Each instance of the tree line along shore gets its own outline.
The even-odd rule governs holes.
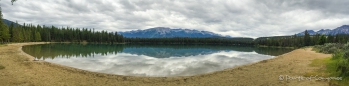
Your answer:
[[[214,38],[189,38],[185,37],[165,38],[128,38],[124,37],[116,32],[100,31],[94,31],[94,29],[80,28],[63,27],[59,28],[54,26],[37,25],[27,24],[20,25],[16,23],[12,23],[8,26],[1,21],[0,20],[1,25],[0,32],[0,43],[19,42],[78,42],[101,43],[106,43],[115,44],[126,43],[163,44],[211,44],[234,45],[250,45],[263,46],[286,47],[298,47],[318,45],[322,45],[326,43],[346,43],[349,39],[349,35],[344,34],[330,35],[327,36],[318,34],[316,35],[309,35],[306,31],[304,36],[287,36],[265,37],[260,37],[256,39],[250,38],[224,38],[220,37]]]

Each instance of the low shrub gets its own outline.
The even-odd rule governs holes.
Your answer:
[[[343,45],[343,50],[349,50],[349,42],[347,42],[347,43]]]
[[[315,48],[313,49],[319,52],[328,54],[332,54],[336,52],[341,51],[345,49],[349,49],[349,48],[342,47],[345,46],[345,45],[337,43],[327,43],[323,45],[316,45],[312,48]],[[349,44],[346,44],[346,46],[349,46]]]
[[[336,47],[331,47],[327,49],[325,49],[326,51],[324,52],[331,54],[329,53],[334,53],[339,51],[341,50]]]
[[[338,51],[333,54],[332,55],[332,59],[338,59],[343,57],[343,52]]]
[[[338,76],[347,77],[349,76],[349,60],[348,59],[340,58],[342,59],[338,59],[337,64],[337,72],[340,72],[340,75]]]
[[[343,57],[345,59],[349,59],[349,51],[342,51],[344,52]]]

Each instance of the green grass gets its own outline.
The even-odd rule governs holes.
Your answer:
[[[339,75],[342,74],[338,71],[337,70],[339,60],[342,60],[340,59],[333,59],[329,61],[326,63],[326,68],[328,69],[325,71],[329,73],[329,76],[333,77],[336,76],[336,77],[338,76],[343,77],[343,80],[339,81],[334,80],[332,81],[331,82],[331,83],[336,84],[340,86],[347,86],[349,83],[349,78],[348,76],[344,77]]]
[[[325,58],[323,59],[317,59],[313,60],[311,64],[308,64],[312,67],[320,67],[326,65],[325,63],[329,62],[330,60],[331,62],[331,58]]]
[[[1,44],[0,42],[0,47],[4,46],[8,46],[5,44]]]
[[[313,76],[317,75],[327,77],[341,77],[340,75],[340,73],[341,72],[337,71],[338,64],[337,66],[339,60],[341,59],[323,58],[325,59],[317,59],[313,60],[311,64],[309,64],[309,66],[314,67],[319,67],[321,68],[315,71],[309,72],[303,75],[306,77]],[[342,77],[343,79],[341,80],[332,80],[328,83],[332,83],[330,84],[337,86],[335,85],[342,86],[347,86],[349,83],[349,77]]]
[[[321,72],[326,73],[327,76],[325,77],[342,77],[342,80],[334,80],[330,81],[330,85],[341,86],[347,86],[349,83],[349,42],[345,44],[333,43],[327,43],[323,45],[315,45],[313,49],[314,51],[322,53],[332,54],[332,58],[320,59],[313,60],[313,62],[309,65],[315,67],[319,67],[322,68],[314,73],[308,73],[304,75],[316,74]],[[318,65],[322,65],[323,63],[323,67]]]
[[[321,68],[315,71],[305,73],[304,76],[307,77],[319,75],[320,76],[329,76],[329,72],[328,74],[327,70],[326,66],[327,68],[326,63],[327,63],[332,60],[330,59],[332,58],[327,58],[323,59],[317,59],[313,60],[311,64],[309,64],[309,66],[314,67],[319,67]]]

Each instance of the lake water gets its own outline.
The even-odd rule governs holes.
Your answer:
[[[46,60],[44,61],[55,63],[80,69],[96,72],[112,74],[134,76],[150,76],[154,77],[175,76],[188,76],[207,73],[224,70],[225,69],[260,61],[272,58],[275,56],[283,54],[292,51],[292,49],[276,48],[263,48],[244,46],[233,46],[211,45],[141,45],[121,44],[117,45],[99,44],[63,44],[56,43],[52,44],[45,44],[25,46],[23,47],[23,51],[41,60]]]

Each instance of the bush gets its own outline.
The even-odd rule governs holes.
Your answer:
[[[347,43],[343,45],[343,50],[349,50],[349,42],[347,42]]]
[[[332,59],[338,59],[343,57],[343,52],[338,51],[333,54],[332,55]]]
[[[349,60],[348,59],[344,59],[342,58],[338,60],[337,63],[337,71],[341,72],[340,73],[340,75],[338,76],[347,77],[349,76]]]
[[[344,51],[343,58],[345,59],[349,59],[349,51]]]
[[[327,43],[323,45],[316,45],[312,48],[316,48],[314,49],[317,50],[319,52],[329,54],[337,52],[341,50],[342,50],[343,46],[342,44],[334,43]]]
[[[341,50],[336,47],[329,47],[331,48],[325,50],[328,50],[324,52],[328,53],[332,53],[339,52]]]

